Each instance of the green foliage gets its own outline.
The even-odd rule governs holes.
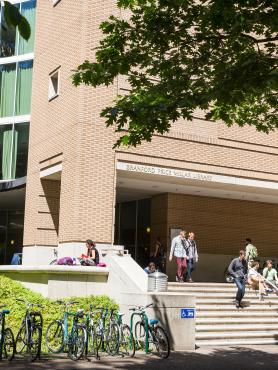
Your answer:
[[[30,39],[31,30],[30,26],[28,22],[25,17],[21,15],[19,11],[17,6],[12,4],[8,1],[4,1],[4,17],[7,27],[18,27],[18,30],[21,36],[26,40]],[[2,24],[1,27],[5,27]]]
[[[123,96],[118,96],[113,105],[104,109],[101,115],[105,117],[107,126],[115,125],[116,131],[124,133],[115,145],[138,145],[143,140],[150,141],[154,133],[162,134],[168,131],[172,123],[180,118],[192,120],[194,112],[197,108],[204,110],[210,120],[222,120],[229,126],[235,123],[240,126],[253,125],[259,130],[267,133],[278,127],[277,109],[278,83],[277,61],[278,49],[278,3],[274,0],[152,0],[117,0],[118,7],[128,9],[131,17],[128,21],[118,17],[112,16],[100,25],[104,37],[96,51],[96,62],[84,61],[73,76],[73,82],[76,86],[83,84],[95,86],[112,84],[119,75],[126,76],[130,86],[130,92]]]
[[[18,331],[26,310],[26,307],[24,303],[16,301],[17,297],[29,302],[43,305],[42,311],[43,319],[43,350],[46,350],[44,339],[46,330],[51,321],[62,318],[63,312],[63,305],[59,305],[55,301],[45,298],[41,295],[30,290],[22,286],[22,284],[0,274],[0,305],[6,305],[10,312],[6,317],[6,325],[11,328],[15,336]],[[107,296],[91,296],[87,297],[72,297],[65,300],[66,301],[74,301],[79,302],[71,308],[74,313],[79,307],[83,309],[88,312],[91,304],[95,307],[104,307],[110,309],[118,309],[118,305]]]

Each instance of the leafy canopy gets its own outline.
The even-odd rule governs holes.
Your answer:
[[[5,30],[10,27],[18,27],[18,30],[21,36],[26,40],[30,39],[31,30],[30,26],[28,22],[24,16],[22,16],[17,6],[13,4],[12,4],[8,1],[4,1],[4,19],[6,24],[1,24],[1,30],[2,28]]]
[[[130,87],[128,93],[117,97],[113,105],[104,109],[101,114],[106,120],[107,126],[115,125],[117,131],[123,134],[114,146],[122,144],[135,146],[145,140],[150,141],[154,133],[162,134],[168,131],[172,123],[180,118],[192,120],[194,111],[198,108],[206,111],[206,118],[213,120],[222,120],[229,126],[236,122],[239,126],[252,125],[259,130],[267,133],[278,127],[277,110],[278,73],[277,69],[278,37],[278,0],[117,0],[118,7],[128,9],[131,17],[127,20],[120,17],[112,16],[100,25],[104,37],[97,48],[95,62],[86,61],[79,66],[73,77],[73,83],[77,86],[83,84],[95,86],[112,84],[118,75],[126,76]]]

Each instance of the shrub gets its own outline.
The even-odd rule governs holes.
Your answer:
[[[43,305],[42,311],[43,319],[43,351],[46,350],[45,341],[44,341],[46,329],[51,321],[62,317],[63,311],[63,306],[54,301],[44,297],[40,294],[26,288],[20,283],[0,274],[0,305],[6,305],[6,308],[10,310],[10,314],[6,316],[6,325],[11,328],[15,336],[19,330],[20,324],[27,308],[24,303],[17,301],[18,297],[28,302],[37,303]],[[88,312],[91,303],[95,307],[104,307],[110,309],[118,309],[118,305],[111,299],[107,296],[75,297],[68,298],[62,301],[74,301],[78,302],[72,309],[73,313],[77,309],[81,308]]]

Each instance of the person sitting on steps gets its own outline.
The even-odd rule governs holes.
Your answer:
[[[263,276],[261,276],[258,272],[259,267],[259,263],[258,261],[254,261],[251,263],[251,267],[248,272],[248,282],[251,286],[252,288],[256,290],[258,289],[259,291],[259,299],[262,300],[263,300],[263,298],[266,294],[267,290],[267,286],[264,280]]]

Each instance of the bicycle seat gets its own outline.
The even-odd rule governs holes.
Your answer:
[[[11,312],[8,310],[4,310],[0,313],[3,314],[9,314]]]
[[[119,317],[123,317],[125,314],[120,312],[118,314]]]
[[[158,324],[158,320],[156,319],[150,319],[149,323],[150,321],[150,325],[154,325]]]

